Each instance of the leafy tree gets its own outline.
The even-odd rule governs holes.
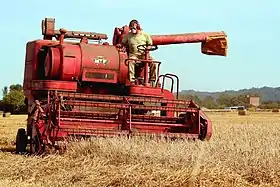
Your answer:
[[[248,99],[247,94],[241,94],[243,95],[239,95],[233,98],[234,100],[235,101],[231,103],[236,106],[237,105],[248,107],[249,105],[249,97]]]
[[[198,104],[201,104],[202,102],[200,98],[199,99],[199,95],[198,97],[195,93],[195,95],[191,97],[192,100]]]
[[[5,86],[2,91],[3,91],[3,97],[5,97],[8,93],[8,88],[9,87]]]
[[[220,107],[225,108],[223,107],[228,107],[232,105],[232,97],[229,95],[225,93],[221,94],[217,99],[217,103]]]
[[[24,105],[24,97],[23,92],[15,90],[13,90],[9,92],[3,99],[3,101],[4,105],[8,106],[8,108],[12,109],[13,112],[18,112]]]
[[[263,102],[259,107],[262,109],[269,109],[280,108],[280,102],[266,101],[267,102]]]
[[[200,96],[188,94],[182,93],[180,95],[179,93],[179,98],[177,99],[184,100],[191,100],[198,104],[199,105],[201,105],[202,102],[200,98],[198,97]]]
[[[10,89],[9,87],[10,91],[14,90],[18,91],[22,91],[23,89],[23,88],[20,84],[16,84],[14,85],[10,85]]]
[[[180,96],[179,94],[179,99],[186,100],[192,100],[197,103],[200,104],[201,103],[201,99],[196,95],[181,94]]]
[[[217,103],[216,103],[214,98],[211,96],[207,96],[203,99],[202,104],[203,106],[207,108],[212,109],[218,108],[218,107]]]
[[[25,108],[24,97],[25,99],[22,87],[20,84],[15,84],[17,85],[10,85],[10,89],[9,92],[6,92],[3,98],[2,102],[3,108],[4,106],[5,111],[9,111],[10,112],[15,113],[19,112]],[[5,90],[6,90],[6,88],[2,89]]]

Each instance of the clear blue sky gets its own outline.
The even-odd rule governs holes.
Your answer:
[[[144,30],[151,34],[166,34],[207,31],[225,31],[228,36],[228,57],[208,56],[201,54],[199,44],[188,44],[161,46],[158,51],[153,52],[153,56],[162,62],[161,73],[169,72],[177,74],[180,78],[180,88],[207,91],[217,91],[229,89],[238,89],[254,87],[271,86],[280,87],[280,44],[280,0],[274,0],[261,1],[257,0],[213,0],[209,1],[205,0],[182,1],[148,0],[134,1],[122,0],[118,1],[112,0],[92,1],[88,0],[70,1],[60,1],[18,0],[16,1],[2,1],[0,14],[1,24],[0,32],[2,41],[0,46],[1,54],[1,61],[0,68],[1,72],[0,87],[14,83],[23,83],[25,52],[25,46],[27,41],[41,38],[41,20],[45,17],[55,17],[57,28],[63,27],[68,29],[75,30],[102,32],[108,34],[110,44],[112,40],[112,35],[115,27],[127,24],[130,20],[135,18],[139,20]]]

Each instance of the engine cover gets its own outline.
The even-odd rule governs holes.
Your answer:
[[[54,47],[49,47],[45,60],[45,76],[49,79],[56,79],[64,81],[69,81],[76,80],[96,82],[103,82],[116,83],[121,81],[121,62],[123,61],[120,54],[115,46],[110,45],[90,44],[86,44],[82,43],[78,44],[69,44],[65,43],[65,44]]]

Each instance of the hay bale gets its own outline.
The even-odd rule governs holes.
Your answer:
[[[248,111],[251,112],[256,112],[256,108],[251,107],[253,108],[248,108]]]
[[[1,111],[0,112],[0,116],[3,116],[3,113],[5,112]]]
[[[246,111],[244,110],[238,110],[238,115],[243,116],[247,115],[246,114]]]
[[[276,112],[275,113],[279,112],[279,109],[275,108],[276,109],[272,109],[272,112]]]
[[[7,113],[3,113],[3,117],[10,117],[11,113],[9,112],[5,112]]]

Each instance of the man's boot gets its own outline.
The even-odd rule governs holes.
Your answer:
[[[149,82],[150,83],[151,87],[155,87],[155,79],[150,79]]]

